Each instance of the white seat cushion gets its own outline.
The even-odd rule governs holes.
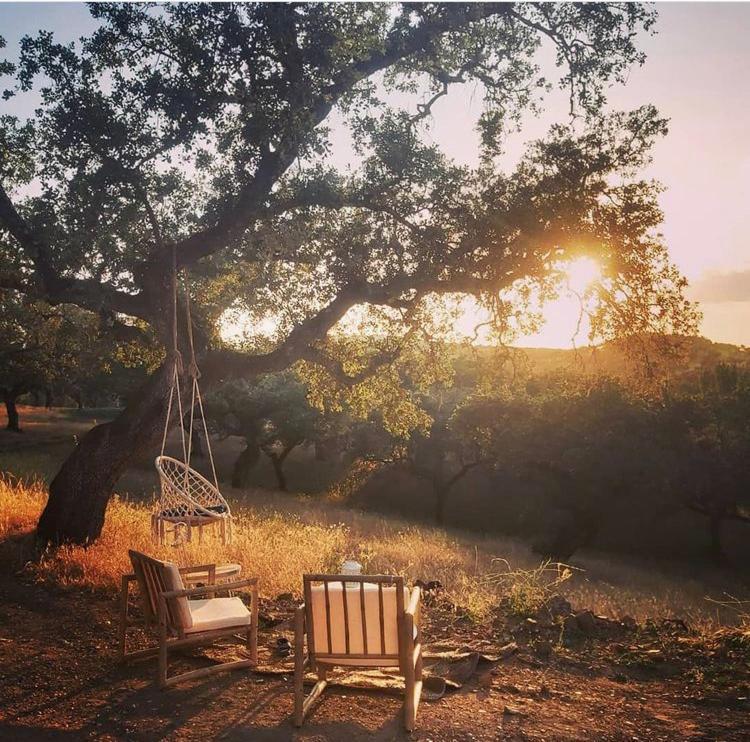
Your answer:
[[[222,598],[216,598],[187,601],[192,619],[192,626],[185,631],[186,634],[225,628],[250,626],[251,620],[251,613],[239,597],[226,597]]]
[[[384,648],[381,643],[380,624],[380,606],[378,584],[364,582],[365,623],[366,632],[363,630],[360,589],[359,583],[347,583],[346,595],[349,639],[349,654],[366,654],[374,656],[363,659],[335,658],[335,664],[380,667],[398,665],[398,660],[381,660],[378,655],[399,655],[396,586],[383,586],[383,620]],[[325,591],[323,585],[315,585],[311,589],[314,653],[322,658],[328,654],[346,655],[346,635],[342,587],[341,583],[329,583],[328,592],[331,628],[331,644],[329,648],[326,621]],[[404,605],[408,604],[410,591],[404,586]],[[367,653],[363,639],[363,632],[367,640]]]

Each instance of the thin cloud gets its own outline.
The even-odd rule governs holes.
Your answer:
[[[725,273],[709,273],[691,285],[690,290],[690,295],[693,300],[710,303],[717,303],[750,301],[750,269]]]

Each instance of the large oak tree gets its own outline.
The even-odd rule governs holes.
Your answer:
[[[606,271],[598,290],[594,329],[600,336],[668,329],[690,321],[681,283],[654,231],[660,220],[653,185],[636,179],[655,137],[666,129],[653,108],[603,116],[604,89],[642,59],[634,38],[653,24],[653,12],[637,4],[466,3],[360,4],[92,4],[100,29],[75,45],[59,45],[49,32],[24,40],[0,126],[0,286],[54,303],[71,303],[92,311],[110,325],[133,329],[145,321],[171,348],[172,264],[190,269],[199,360],[207,382],[280,370],[301,360],[321,366],[340,382],[353,384],[397,354],[403,337],[422,322],[435,295],[473,294],[492,311],[499,329],[517,313],[530,282],[549,292],[558,262],[584,252],[595,254]],[[163,416],[174,353],[168,353],[162,367],[116,420],[91,430],[53,480],[37,532],[45,540],[85,542],[99,535],[112,488],[132,456],[154,445]],[[482,90],[481,165],[473,169],[453,164],[423,136],[439,100],[454,86],[471,83]],[[512,173],[498,167],[506,134],[543,103],[552,82],[568,90],[574,121],[555,127],[547,140],[533,143]],[[369,355],[354,362],[328,347],[329,332],[358,304],[388,309],[390,333],[373,342]],[[247,352],[224,345],[216,332],[217,318],[231,304],[259,317],[273,310],[277,320],[276,343]],[[354,171],[336,172],[329,162],[332,113],[337,127],[350,127],[361,165]],[[29,121],[13,117],[13,93],[40,91],[40,108]],[[560,80],[546,81],[536,61],[541,47],[555,52]],[[184,353],[184,321],[177,338]],[[508,301],[511,287],[520,304]]]

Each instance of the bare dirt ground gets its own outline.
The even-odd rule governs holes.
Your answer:
[[[536,621],[497,622],[481,632],[435,603],[426,609],[425,630],[428,647],[452,635],[460,646],[463,637],[490,650],[513,639],[520,649],[437,702],[422,701],[414,734],[403,733],[399,699],[383,692],[329,689],[301,731],[291,726],[291,676],[238,671],[160,691],[154,685],[155,666],[151,660],[122,667],[115,662],[117,606],[115,597],[36,584],[6,573],[0,577],[0,740],[158,740],[226,739],[347,741],[372,740],[743,740],[750,738],[750,705],[747,699],[749,674],[747,646],[734,635],[710,643],[677,626],[645,627],[580,637],[570,646],[549,642]],[[268,648],[285,626],[278,623],[273,629],[261,627],[262,660],[271,661]],[[194,667],[210,661],[200,650],[177,661]],[[286,606],[265,604],[262,613],[283,617]],[[242,647],[221,650],[241,654]]]

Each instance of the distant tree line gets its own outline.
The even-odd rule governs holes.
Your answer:
[[[252,483],[256,466],[264,455],[271,461],[280,490],[290,488],[284,466],[293,450],[307,451],[304,467],[315,466],[316,460],[335,456],[340,480],[365,463],[368,476],[351,495],[355,502],[370,507],[390,506],[416,517],[443,525],[456,525],[456,513],[475,506],[476,499],[467,500],[468,493],[482,492],[485,509],[503,514],[495,523],[464,513],[458,524],[523,533],[534,539],[535,548],[546,556],[565,560],[581,548],[594,544],[624,516],[631,522],[663,522],[683,510],[699,515],[705,522],[706,552],[717,562],[726,561],[723,533],[728,521],[750,522],[750,371],[740,365],[721,363],[674,382],[644,389],[628,381],[604,375],[584,375],[561,371],[526,377],[500,387],[486,386],[465,363],[450,383],[438,383],[411,390],[426,415],[405,431],[390,430],[376,399],[365,414],[345,405],[336,412],[325,412],[309,402],[315,394],[294,372],[272,375],[251,386],[235,381],[209,396],[208,409],[214,429],[224,435],[240,435],[246,443],[234,467],[233,484],[242,488]]]
[[[160,353],[139,335],[136,342],[129,334],[122,335],[95,313],[67,304],[52,305],[43,301],[29,298],[14,291],[0,289],[0,392],[7,416],[6,429],[16,433],[22,430],[18,405],[21,400],[48,407],[65,402],[75,404],[79,409],[87,405],[121,407],[129,393],[143,383],[150,365],[158,361]]]

